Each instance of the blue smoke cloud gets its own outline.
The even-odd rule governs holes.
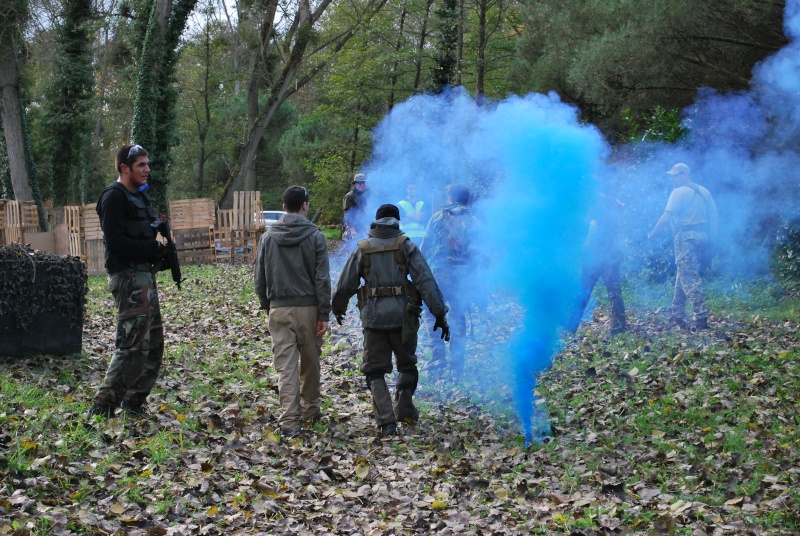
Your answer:
[[[476,263],[468,280],[449,283],[461,297],[474,304],[486,302],[489,294],[518,305],[517,319],[494,318],[494,322],[521,322],[503,351],[495,351],[507,375],[501,380],[511,386],[527,437],[531,437],[532,397],[535,374],[548,366],[557,342],[558,328],[566,322],[572,297],[577,293],[581,246],[587,230],[585,215],[596,194],[596,176],[609,148],[596,128],[579,123],[577,109],[562,102],[556,94],[513,97],[499,103],[478,103],[462,89],[455,89],[438,96],[420,95],[396,106],[375,131],[374,159],[362,169],[368,177],[369,200],[361,227],[366,229],[377,205],[402,199],[407,183],[417,184],[417,193],[437,211],[444,200],[444,187],[452,182],[468,185],[477,199],[472,208],[479,224],[470,242]],[[488,340],[474,343],[494,347]],[[448,274],[438,273],[437,278],[448,278]]]
[[[707,88],[699,92],[696,103],[683,111],[683,123],[690,134],[675,144],[639,143],[615,147],[613,153],[597,129],[579,121],[578,111],[554,94],[511,97],[499,103],[477,102],[459,87],[438,95],[418,95],[395,107],[374,131],[374,154],[361,170],[368,175],[368,201],[359,229],[365,232],[379,204],[396,203],[405,196],[407,184],[413,184],[431,214],[444,203],[444,186],[455,182],[468,185],[476,199],[473,209],[480,223],[472,244],[479,260],[469,281],[463,281],[459,291],[477,304],[489,296],[512,303],[520,318],[508,343],[499,350],[494,340],[473,341],[472,347],[493,348],[508,376],[502,380],[513,387],[517,410],[528,440],[537,434],[531,425],[535,374],[548,367],[557,348],[559,328],[564,325],[577,292],[582,242],[587,230],[587,215],[600,190],[625,202],[624,238],[627,245],[627,271],[634,272],[653,258],[672,261],[666,235],[660,247],[644,238],[664,209],[671,187],[665,172],[679,161],[691,166],[693,179],[710,189],[720,211],[721,227],[718,252],[726,259],[725,269],[737,276],[765,273],[776,223],[797,215],[800,161],[797,143],[800,120],[800,0],[790,0],[786,6],[785,30],[793,43],[755,67],[751,90],[726,95]],[[512,322],[503,318],[490,318],[493,323]]]

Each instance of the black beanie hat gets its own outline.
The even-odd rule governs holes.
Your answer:
[[[390,204],[385,204],[380,206],[376,212],[376,219],[381,219],[385,217],[392,217],[400,221],[400,212],[398,207],[394,205]]]

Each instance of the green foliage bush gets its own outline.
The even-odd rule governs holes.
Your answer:
[[[800,294],[800,225],[796,224],[786,226],[785,233],[779,245],[772,251],[771,266],[774,275],[781,283],[785,290],[795,295]]]

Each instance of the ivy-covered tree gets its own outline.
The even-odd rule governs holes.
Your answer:
[[[189,16],[198,0],[143,0],[139,14],[137,36],[141,43],[138,56],[138,75],[132,129],[133,140],[147,149],[151,156],[151,173],[149,183],[155,205],[165,212],[168,208],[167,195],[168,178],[171,162],[171,149],[176,143],[175,128],[177,91],[174,82],[179,40],[185,28]]]
[[[13,0],[0,4],[0,106],[8,165],[15,198],[19,200],[33,200],[33,191],[26,163],[25,145],[23,131],[23,112],[17,56],[18,48],[21,44],[22,30],[29,16],[27,0]]]
[[[90,25],[92,17],[92,0],[65,0],[62,6],[62,18],[56,29],[55,71],[46,95],[45,105],[47,109],[46,125],[50,152],[53,200],[55,206],[87,202],[87,166],[91,161],[90,155],[92,127],[90,115],[92,104],[94,77],[92,65],[93,58],[90,48]]]
[[[434,9],[434,16],[436,32],[435,49],[435,63],[433,67],[431,84],[434,92],[442,92],[445,87],[455,85],[458,75],[458,50],[460,21],[459,16],[459,0],[441,0],[440,4]]]

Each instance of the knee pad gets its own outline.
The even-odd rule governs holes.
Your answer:
[[[418,384],[418,379],[419,373],[415,366],[414,370],[401,371],[398,376],[398,381],[396,387],[397,391],[404,390],[408,390],[415,391]]]

